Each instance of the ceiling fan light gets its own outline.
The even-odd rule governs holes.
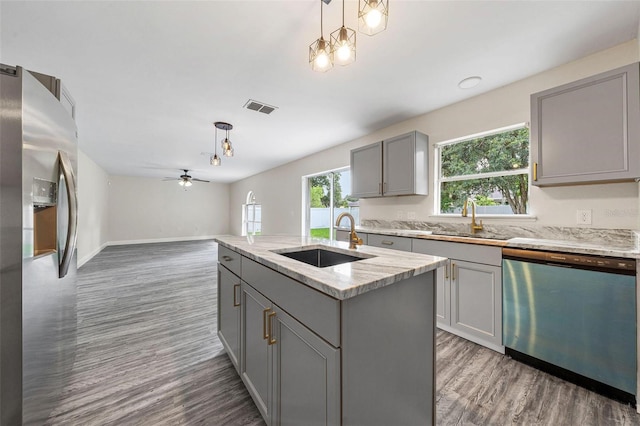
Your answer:
[[[185,184],[185,180],[179,180],[178,183],[180,186],[184,186]]]
[[[190,180],[185,180],[183,184],[185,187],[189,187],[192,186],[192,181]]]
[[[388,0],[359,0],[359,10],[358,14],[359,22],[359,30],[360,32],[370,36],[374,35],[386,29],[388,18]]]

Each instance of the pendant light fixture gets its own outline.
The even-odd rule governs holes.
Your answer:
[[[321,36],[309,46],[309,60],[312,70],[320,72],[325,72],[329,70],[333,67],[333,63],[331,57],[330,45],[323,37],[323,0],[320,0],[321,6]]]
[[[232,157],[234,153],[234,151],[228,136],[229,132],[229,131],[232,127],[229,123],[226,129],[226,135],[224,141],[222,142],[223,154],[228,157]]]
[[[221,160],[219,156],[218,158],[217,151],[217,136],[218,122],[214,123],[215,128],[214,149],[215,150],[214,155],[210,157],[210,164],[214,166],[220,166],[221,164]]]
[[[342,65],[347,65],[355,61],[356,53],[356,34],[355,30],[345,27],[344,22],[344,0],[343,0],[342,21],[342,27],[331,33],[331,56],[332,62]]]
[[[378,33],[386,29],[388,18],[388,0],[359,0],[359,10],[358,14],[359,22],[359,31],[370,36]]]

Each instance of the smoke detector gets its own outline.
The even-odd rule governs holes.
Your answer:
[[[242,106],[247,109],[263,113],[268,115],[278,108],[278,107],[273,106],[257,101],[250,99],[244,104],[246,105]]]

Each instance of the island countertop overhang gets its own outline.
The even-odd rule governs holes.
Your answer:
[[[345,242],[331,241],[306,237],[276,236],[253,236],[247,237],[225,235],[214,238],[217,243],[267,267],[341,301],[372,290],[394,284],[411,277],[432,271],[445,264],[447,259],[443,257],[364,246],[359,246],[357,250],[350,250]],[[361,260],[322,268],[306,264],[279,254],[273,251],[300,249],[312,249],[323,248],[328,250],[357,256],[362,255],[368,257]]]

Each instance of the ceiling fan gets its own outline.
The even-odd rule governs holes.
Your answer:
[[[182,169],[184,172],[184,174],[180,175],[178,179],[179,186],[180,185],[186,187],[184,188],[191,186],[194,181],[199,182],[209,182],[211,181],[194,178],[188,174],[189,169]],[[175,180],[175,178],[167,177],[164,179],[165,181],[170,180]]]

